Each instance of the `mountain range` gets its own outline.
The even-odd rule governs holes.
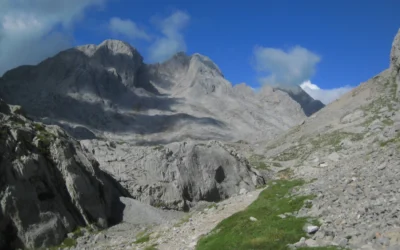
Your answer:
[[[214,139],[229,141],[244,140],[254,142],[258,140],[272,138],[300,122],[324,106],[321,102],[314,100],[298,86],[286,87],[263,86],[257,93],[245,84],[233,85],[225,79],[219,67],[209,58],[199,54],[187,55],[182,52],[178,53],[164,63],[158,64],[145,64],[142,57],[137,50],[125,42],[114,40],[107,40],[98,45],[84,45],[64,51],[34,66],[22,66],[6,72],[0,80],[0,95],[7,103],[23,106],[30,115],[48,124],[59,124],[77,139],[89,139],[105,137],[127,140],[140,144],[154,144],[193,139],[205,140]]]

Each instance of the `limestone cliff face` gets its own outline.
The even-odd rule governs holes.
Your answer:
[[[67,234],[78,227],[93,224],[100,228],[104,228],[117,221],[114,210],[118,206],[119,198],[125,192],[109,176],[100,170],[98,162],[87,153],[83,151],[80,145],[57,126],[46,126],[40,123],[36,123],[24,117],[20,108],[15,106],[9,106],[0,99],[0,249],[33,248],[59,244]]]
[[[112,143],[95,140],[85,140],[80,143],[91,152],[94,152],[94,156],[100,161],[100,167],[111,174],[134,198],[154,206],[179,210],[188,210],[199,201],[219,201],[239,193],[240,189],[253,190],[257,187],[266,183],[266,179],[256,170],[250,167],[249,162],[241,155],[233,149],[217,141],[210,141],[206,143],[186,142],[177,142],[161,146],[153,147],[133,146],[126,143]]]

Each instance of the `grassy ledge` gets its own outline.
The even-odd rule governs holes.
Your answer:
[[[233,215],[222,221],[206,236],[201,239],[198,243],[197,250],[236,249],[234,250],[269,249],[273,250],[288,249],[287,245],[299,241],[301,237],[307,237],[306,233],[302,229],[310,218],[297,218],[294,216],[289,216],[283,219],[277,216],[286,213],[292,213],[302,208],[305,201],[313,198],[309,196],[291,196],[290,191],[294,188],[304,184],[304,180],[277,180],[274,185],[261,192],[257,200],[252,203],[248,208]],[[322,250],[337,249],[333,247],[309,248]],[[258,221],[250,221],[249,217],[255,217]]]

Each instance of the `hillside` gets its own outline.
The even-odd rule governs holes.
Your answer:
[[[305,120],[303,124],[296,126],[272,141],[265,142],[253,147],[241,147],[247,152],[246,156],[263,164],[264,168],[272,170],[278,178],[293,179],[304,179],[312,182],[301,187],[295,194],[316,196],[311,205],[303,207],[298,213],[298,217],[308,216],[319,218],[322,225],[317,233],[311,237],[316,245],[338,245],[352,249],[399,249],[399,223],[397,215],[400,198],[398,177],[400,160],[399,156],[400,136],[399,90],[400,80],[400,29],[393,42],[390,57],[390,67],[385,70]]]

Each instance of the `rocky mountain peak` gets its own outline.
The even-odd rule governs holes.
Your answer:
[[[300,104],[303,109],[305,114],[309,116],[323,108],[325,106],[321,101],[313,99],[310,95],[303,90],[300,86],[296,85],[282,85],[275,88],[287,93],[291,98]]]
[[[202,55],[198,53],[196,53],[191,56],[191,63],[196,64],[198,65],[199,69],[201,72],[207,70],[214,73],[215,74],[223,77],[222,71],[220,69],[209,57]]]
[[[390,58],[390,67],[398,70],[399,68],[400,70],[400,28],[399,30],[395,37],[393,42],[392,47]]]
[[[142,58],[138,51],[129,44],[125,42],[119,40],[115,40],[109,39],[104,41],[98,45],[91,44],[87,45],[79,46],[75,49],[77,49],[83,52],[88,56],[93,56],[97,52],[101,50],[106,51],[111,55],[118,55],[118,54],[127,56],[131,58],[138,56]]]

